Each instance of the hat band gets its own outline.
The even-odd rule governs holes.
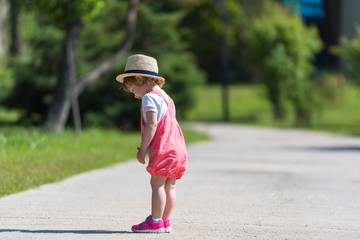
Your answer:
[[[124,74],[133,73],[145,74],[154,76],[158,76],[158,73],[152,71],[142,70],[128,70],[124,72]]]

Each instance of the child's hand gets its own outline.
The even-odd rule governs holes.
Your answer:
[[[143,150],[138,147],[137,159],[141,164],[145,164],[145,157],[147,153],[147,152]]]

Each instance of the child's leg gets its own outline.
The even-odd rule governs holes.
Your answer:
[[[165,183],[166,201],[166,203],[163,215],[162,216],[163,219],[169,219],[173,209],[175,205],[176,199],[176,192],[175,187],[176,179],[174,178],[170,179],[167,179]]]
[[[162,218],[164,212],[166,201],[166,195],[164,185],[165,187],[166,177],[153,176],[151,177],[152,197],[152,217],[155,218]]]

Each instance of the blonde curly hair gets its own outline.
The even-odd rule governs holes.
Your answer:
[[[145,76],[135,75],[136,76],[132,76],[124,77],[123,83],[122,87],[125,91],[130,92],[130,89],[129,89],[132,84],[134,84],[137,86],[141,86],[146,83],[148,83],[160,86],[161,89],[165,83],[165,80],[163,79],[149,77]]]

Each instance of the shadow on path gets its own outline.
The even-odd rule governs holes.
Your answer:
[[[319,151],[324,152],[349,152],[360,151],[360,146],[314,146],[310,147],[286,147],[292,149],[297,150],[301,149],[302,150]]]
[[[17,229],[0,229],[0,233],[3,232],[13,232],[32,233],[40,233],[47,234],[51,233],[56,234],[64,234],[68,233],[79,234],[133,234],[133,232],[127,231],[116,231],[96,230],[35,230]]]

